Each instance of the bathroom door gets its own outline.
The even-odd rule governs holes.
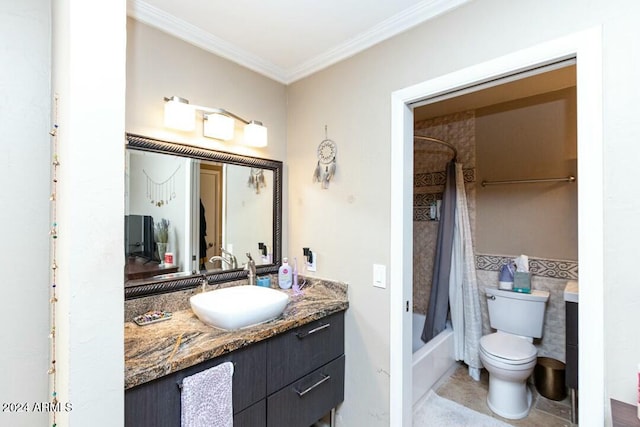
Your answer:
[[[206,222],[206,255],[204,260],[200,260],[201,264],[204,263],[206,269],[222,268],[220,261],[212,264],[208,261],[212,256],[220,255],[220,249],[222,245],[222,175],[222,166],[202,163],[200,173],[200,198],[204,207],[204,218]]]

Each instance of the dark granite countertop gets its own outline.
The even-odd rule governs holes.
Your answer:
[[[271,337],[286,331],[348,308],[346,284],[317,280],[303,288],[302,295],[294,295],[293,290],[287,290],[290,300],[282,315],[271,321],[247,328],[233,331],[226,331],[206,325],[197,318],[190,308],[173,312],[173,317],[169,320],[144,326],[139,326],[132,322],[126,322],[124,327],[125,343],[125,389],[133,387],[235,350]]]

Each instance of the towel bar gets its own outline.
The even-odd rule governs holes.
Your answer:
[[[481,184],[483,187],[489,185],[513,184],[528,183],[556,182],[575,182],[576,180],[575,176],[571,175],[571,176],[560,178],[553,178],[531,179],[514,180],[496,181],[489,181],[483,180]]]
[[[183,381],[184,377],[177,381],[176,380],[176,384],[180,390],[181,389],[183,388]],[[231,361],[232,365],[233,365],[234,371],[235,372],[236,367],[236,363],[233,361]],[[224,363],[226,362],[221,362]],[[217,364],[216,366],[218,366]]]

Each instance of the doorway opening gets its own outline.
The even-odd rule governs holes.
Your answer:
[[[222,198],[223,187],[223,169],[222,165],[203,162],[200,165],[200,266],[200,270],[208,270],[217,268],[221,269],[224,267],[221,261],[210,262],[212,257],[221,255],[222,240],[223,196]]]
[[[442,393],[451,395],[447,379],[457,365],[466,388],[482,391],[481,384],[487,387],[488,376],[477,369],[479,361],[470,355],[478,350],[467,340],[495,332],[490,326],[484,289],[498,287],[500,269],[522,254],[527,254],[533,289],[551,292],[552,296],[546,304],[542,337],[534,342],[539,355],[565,362],[565,302],[561,295],[569,280],[578,281],[577,187],[576,94],[576,66],[573,58],[490,83],[490,87],[414,107],[413,190],[413,293],[412,368],[414,409],[430,390],[440,392],[433,386],[443,382]],[[469,226],[467,243],[469,258],[456,257],[456,262],[446,260],[451,248],[439,236],[445,236],[453,218],[447,216],[448,210],[441,211],[446,190],[447,165],[453,159],[460,167],[464,183],[458,191]],[[472,287],[479,297],[463,301],[462,296],[453,304],[449,295],[449,276],[443,262],[451,268],[451,275],[467,266],[474,273],[466,279],[464,287]],[[557,409],[555,414],[569,421],[577,406],[571,407],[571,398],[549,406]],[[452,400],[490,415],[489,409],[465,398],[467,393],[453,393]],[[545,403],[544,398],[535,400],[530,411],[540,417],[548,416],[537,408]],[[572,396],[576,396],[577,381],[572,377]],[[577,366],[572,358],[566,372],[578,372],[568,368]],[[457,350],[456,343],[468,342]],[[464,365],[454,362],[462,357]]]
[[[411,332],[413,297],[413,158],[414,108],[447,98],[458,97],[463,90],[469,93],[506,78],[520,80],[523,72],[530,73],[552,64],[575,58],[576,62],[577,102],[577,150],[580,154],[577,164],[577,171],[589,171],[581,174],[581,185],[578,189],[578,260],[580,267],[579,339],[580,343],[579,370],[590,375],[580,375],[579,384],[581,395],[580,418],[585,419],[587,409],[589,419],[604,419],[604,387],[602,279],[603,275],[602,170],[602,139],[601,36],[598,28],[548,42],[397,91],[392,94],[392,108],[391,253],[396,254],[391,260],[391,336],[390,368],[391,372],[390,409],[392,425],[410,426],[412,419]]]

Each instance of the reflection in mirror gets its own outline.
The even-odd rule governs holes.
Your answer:
[[[281,162],[241,156],[170,143],[134,135],[127,135],[125,217],[125,297],[135,297],[196,286],[204,273],[210,282],[239,279],[247,274],[241,269],[247,260],[246,253],[250,253],[258,266],[258,273],[276,272],[279,263],[281,238]]]
[[[191,244],[188,231],[188,219],[191,215],[190,197],[187,192],[191,160],[170,155],[128,150],[126,158],[125,227],[126,280],[147,279],[158,275],[190,270],[188,263]],[[167,232],[163,233],[160,227],[164,222],[167,226]],[[161,250],[162,243],[167,244]]]
[[[272,240],[273,220],[273,193],[268,191],[258,191],[250,184],[256,168],[234,165],[222,165],[203,161],[200,165],[200,201],[201,205],[199,247],[200,245],[200,270],[212,271],[218,269],[226,270],[236,268],[246,261],[246,253],[251,253],[257,264],[271,264],[269,255],[273,244]],[[273,188],[273,172],[260,170],[264,180],[263,185],[259,190]],[[269,248],[266,256],[258,257],[258,245],[261,241]]]

